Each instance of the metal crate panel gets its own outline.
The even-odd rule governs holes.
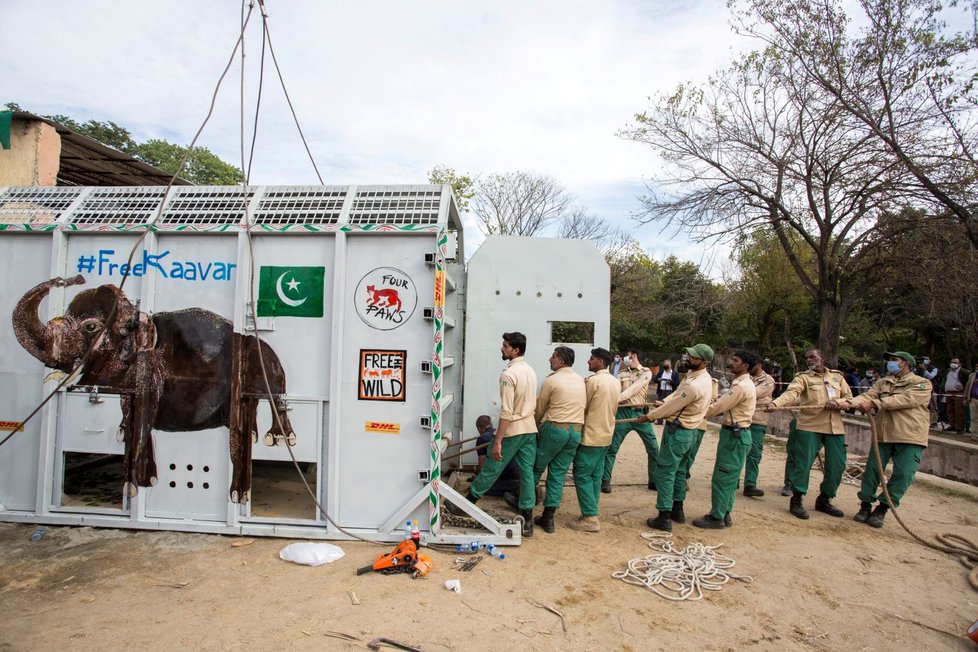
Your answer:
[[[349,216],[348,223],[352,225],[375,224],[437,224],[439,220],[439,212],[442,196],[441,186],[426,185],[424,186],[359,186]]]
[[[84,189],[75,187],[67,188],[43,187],[12,187],[8,188],[0,188],[0,224],[54,225],[82,193]]]

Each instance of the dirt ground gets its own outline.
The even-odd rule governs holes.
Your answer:
[[[355,575],[355,569],[369,563],[383,549],[364,543],[340,543],[346,557],[316,569],[280,561],[278,553],[289,541],[263,538],[236,548],[232,536],[51,527],[39,542],[29,541],[34,525],[0,524],[0,650],[277,650],[362,649],[375,637],[385,637],[426,650],[693,650],[871,650],[976,649],[963,633],[978,617],[978,593],[970,588],[961,564],[914,542],[889,515],[882,531],[855,523],[856,487],[843,484],[837,503],[847,514],[840,520],[813,511],[813,496],[806,500],[813,518],[802,522],[787,513],[787,499],[779,496],[785,451],[777,445],[766,446],[760,485],[769,493],[762,499],[737,498],[732,529],[705,532],[687,525],[674,528],[677,548],[693,541],[724,545],[721,551],[737,560],[734,572],[753,576],[753,583],[734,582],[696,602],[669,602],[644,589],[610,577],[631,559],[652,554],[641,537],[655,497],[645,486],[644,451],[638,438],[631,434],[620,453],[613,494],[602,496],[600,534],[576,533],[563,525],[578,513],[574,491],[568,487],[554,534],[539,532],[520,547],[507,548],[505,561],[486,557],[470,573],[453,570],[455,554],[433,552],[435,569],[428,578],[415,580],[406,575]],[[978,542],[978,492],[976,488],[922,476],[906,496],[901,514],[921,534],[953,532]],[[707,512],[716,433],[709,432],[694,468],[686,514],[692,518]],[[504,513],[502,501],[486,498],[480,505]],[[446,591],[444,581],[460,579],[461,594]]]

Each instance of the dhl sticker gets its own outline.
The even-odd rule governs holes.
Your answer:
[[[400,435],[400,423],[395,423],[379,422],[367,421],[365,424],[365,432],[373,432]]]
[[[437,271],[435,275],[435,289],[434,302],[436,307],[443,307],[445,302],[445,271]]]
[[[19,421],[0,421],[0,431],[23,431],[23,427]]]

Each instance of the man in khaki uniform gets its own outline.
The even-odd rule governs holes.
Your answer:
[[[655,472],[655,482],[658,488],[656,506],[659,514],[655,517],[647,519],[647,523],[653,530],[672,531],[672,522],[685,523],[684,504],[673,500],[676,493],[680,488],[685,496],[685,464],[696,429],[703,420],[710,403],[712,392],[712,380],[707,368],[713,357],[713,349],[702,343],[685,349],[688,358],[688,370],[676,391],[667,397],[663,403],[645,415],[638,417],[637,424],[658,419],[668,419],[663,432],[663,439]]]
[[[727,367],[735,376],[729,393],[712,403],[706,412],[707,416],[723,415],[711,485],[711,511],[701,518],[692,520],[695,527],[710,529],[722,529],[732,524],[729,516],[733,507],[737,483],[751,444],[750,425],[756,402],[755,386],[748,371],[759,362],[754,354],[744,351],[738,351],[730,358]]]
[[[575,358],[575,352],[567,346],[557,346],[549,360],[552,373],[548,375],[544,381],[536,403],[535,418],[539,425],[534,470],[534,487],[536,487],[544,471],[547,470],[546,491],[543,514],[533,521],[547,533],[555,532],[554,514],[562,499],[564,479],[581,441],[581,432],[585,417],[586,392],[584,379],[572,369]]]
[[[641,354],[637,351],[629,350],[625,359],[627,368],[620,371],[618,378],[622,386],[616,420],[634,419],[642,413],[647,401],[648,388],[652,378],[652,372],[641,364]],[[647,454],[647,473],[649,490],[655,490],[654,474],[657,463],[658,443],[652,425],[648,423],[629,422],[616,425],[611,442],[605,456],[603,479],[601,490],[605,493],[611,493],[611,478],[618,451],[624,439],[631,431],[635,431],[643,441]]]
[[[503,333],[501,351],[502,359],[508,362],[499,379],[501,406],[499,420],[490,451],[483,468],[473,482],[466,497],[470,502],[475,503],[489,490],[511,459],[515,459],[521,472],[519,507],[524,520],[522,535],[530,538],[533,533],[532,513],[535,502],[533,467],[535,462],[537,429],[534,417],[536,404],[537,382],[536,374],[523,357],[526,349],[526,337],[521,332]],[[465,511],[446,501],[446,509],[454,515],[465,515]]]
[[[582,517],[568,524],[572,529],[589,532],[599,532],[598,507],[604,464],[604,457],[615,427],[615,417],[621,389],[619,381],[609,373],[608,367],[613,361],[612,353],[602,348],[594,348],[588,361],[588,369],[594,373],[585,379],[586,399],[585,419],[582,439],[573,461],[573,476]]]
[[[763,409],[771,402],[774,389],[774,379],[764,371],[763,363],[757,362],[751,372],[751,379],[755,386],[756,400],[756,407],[751,421],[750,430],[752,443],[747,455],[743,494],[748,497],[764,497],[764,491],[757,487],[759,468],[763,452],[763,447],[769,416]]]
[[[831,499],[835,497],[845,469],[846,453],[843,424],[839,412],[826,408],[829,401],[852,398],[851,390],[841,371],[827,369],[824,364],[824,356],[818,349],[806,351],[805,360],[809,369],[798,374],[779,397],[770,403],[765,410],[769,412],[784,406],[799,405],[802,409],[797,412],[797,425],[795,449],[796,458],[792,466],[790,479],[792,492],[789,508],[790,513],[801,519],[808,519],[809,515],[802,504],[803,496],[807,493],[812,465],[820,449],[825,448],[824,475],[814,509],[835,517],[844,517],[843,511],[831,504]]]
[[[691,477],[691,470],[697,456],[707,429],[709,424],[705,415],[703,419],[695,429],[695,433],[688,453],[683,462],[685,481],[676,487],[675,491],[674,500],[681,502],[685,500],[688,488],[688,481]],[[717,400],[719,395],[719,384],[716,378],[711,377],[712,385],[710,399],[711,404]]]
[[[874,418],[881,464],[884,468],[892,458],[893,470],[886,487],[893,507],[898,507],[901,499],[912,482],[921,460],[923,449],[927,446],[930,423],[929,410],[932,388],[930,381],[911,372],[916,362],[908,352],[884,353],[888,357],[887,368],[889,375],[877,382],[866,392],[855,398],[834,402],[834,407],[841,410],[852,408],[865,412],[875,410]],[[863,475],[859,495],[861,506],[854,519],[880,529],[890,505],[885,502],[883,493],[876,495],[881,479],[872,452]],[[873,503],[878,500],[879,504],[869,513]]]

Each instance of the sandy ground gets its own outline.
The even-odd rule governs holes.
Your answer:
[[[787,514],[787,499],[778,496],[784,461],[783,447],[767,446],[760,480],[769,495],[757,500],[738,495],[732,529],[704,532],[688,525],[675,527],[675,543],[725,544],[722,551],[736,559],[734,571],[752,576],[753,583],[734,582],[696,602],[671,602],[610,577],[631,559],[652,553],[641,537],[655,497],[645,486],[644,449],[632,434],[620,453],[614,493],[602,496],[600,534],[575,533],[563,524],[578,514],[574,490],[567,491],[555,534],[538,533],[502,561],[487,557],[470,573],[453,570],[455,554],[433,553],[436,568],[428,578],[355,574],[355,569],[370,562],[383,549],[364,543],[340,543],[347,556],[332,564],[315,568],[280,561],[277,553],[288,541],[262,538],[237,548],[235,538],[206,535],[49,527],[41,542],[30,542],[33,525],[0,524],[0,650],[206,650],[363,649],[372,638],[386,637],[427,650],[695,650],[871,650],[976,649],[962,634],[978,616],[978,593],[969,588],[962,565],[913,541],[891,517],[879,532],[850,520],[858,504],[855,486],[843,485],[837,502],[848,514],[840,520],[813,511],[809,522]],[[978,542],[978,503],[975,488],[923,477],[909,490],[901,513],[922,535],[953,531]],[[686,509],[690,518],[707,512],[716,435],[708,432],[695,468]],[[444,581],[460,578],[462,593],[446,591]],[[484,499],[487,509],[504,512],[502,501]],[[348,642],[334,636],[338,633],[359,639]]]

